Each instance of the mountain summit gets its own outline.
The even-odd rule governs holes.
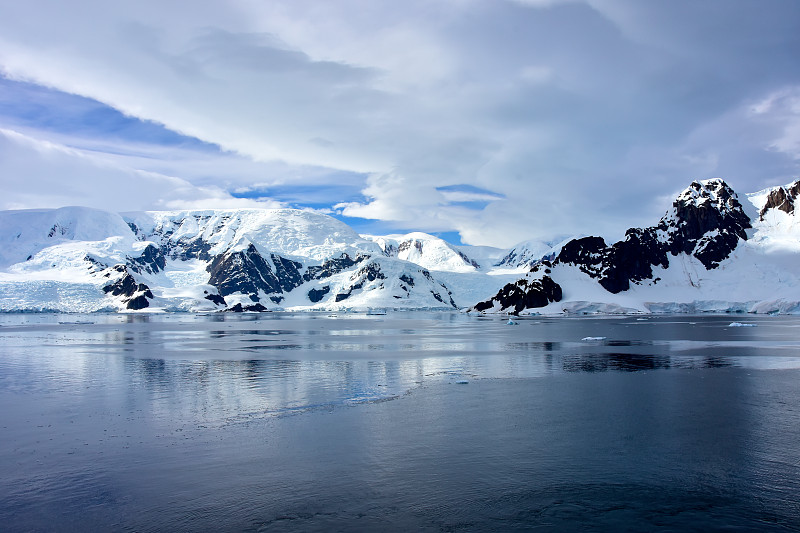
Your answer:
[[[528,240],[503,253],[476,249],[472,259],[469,247],[456,247],[425,233],[383,236],[360,236],[344,223],[319,213],[287,209],[202,210],[119,214],[78,207],[55,209],[0,212],[0,311],[192,311],[345,310],[379,308],[418,309],[469,309],[480,312],[543,313],[747,311],[752,312],[800,312],[800,225],[795,217],[800,181],[747,195],[744,205],[723,179],[692,182],[674,201],[662,218],[652,227],[628,229],[621,241],[609,245],[601,236],[589,236],[548,243]]]

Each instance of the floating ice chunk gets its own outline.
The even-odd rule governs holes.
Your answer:
[[[599,336],[591,337],[593,336],[589,336],[581,339],[581,340],[586,341],[597,341],[604,340],[607,338],[603,336]]]
[[[509,319],[506,325],[518,325],[518,323],[510,319]]]
[[[732,322],[727,326],[730,327],[753,327],[757,326],[757,324],[749,323]]]

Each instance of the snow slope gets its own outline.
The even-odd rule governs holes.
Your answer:
[[[485,312],[589,313],[734,311],[768,313],[800,313],[800,225],[794,207],[800,193],[800,181],[747,195],[743,203],[722,179],[691,183],[676,199],[655,227],[629,229],[623,241],[611,244],[596,236],[544,243],[529,240],[505,252],[494,248],[454,246],[426,233],[362,237],[341,221],[315,212],[289,209],[265,210],[258,209],[117,213],[78,207],[0,212],[0,311],[148,311],[363,310],[373,308],[469,308]]]
[[[494,296],[475,305],[472,309],[483,312],[590,313],[742,312],[773,313],[800,313],[800,233],[792,202],[800,192],[799,182],[749,195],[744,205],[739,204],[736,194],[719,179],[695,182],[680,194],[657,226],[629,229],[624,240],[609,246],[597,237],[578,239],[564,245],[554,261],[541,264],[523,278],[505,286]],[[556,284],[557,290],[550,289],[549,283]]]

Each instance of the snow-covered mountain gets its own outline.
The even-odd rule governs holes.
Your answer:
[[[552,261],[539,262],[525,277],[505,286],[494,296],[473,306],[475,311],[501,311],[518,313],[530,310],[545,312],[689,312],[712,311],[773,312],[800,312],[800,268],[797,261],[800,250],[800,232],[792,207],[800,191],[800,182],[749,195],[746,207],[740,203],[735,192],[720,178],[693,183],[678,196],[669,210],[654,227],[629,229],[622,241],[609,245],[600,237],[586,237],[568,241]]]
[[[79,207],[0,212],[0,311],[238,311],[397,308],[468,308],[482,312],[542,313],[747,311],[800,313],[800,228],[794,206],[800,201],[800,181],[747,195],[743,203],[723,180],[695,181],[679,195],[665,215],[653,227],[628,229],[623,240],[609,245],[600,237],[591,236],[546,243],[528,241],[506,251],[485,247],[454,246],[427,233],[362,237],[341,221],[315,212],[287,209],[269,210],[258,209],[117,213]]]
[[[531,240],[524,241],[517,244],[506,252],[501,259],[494,264],[498,267],[517,268],[528,270],[543,260],[553,260],[563,246],[572,239],[564,237],[548,240],[549,241]]]
[[[364,237],[376,243],[386,256],[399,258],[433,270],[441,270],[453,272],[471,272],[482,267],[479,263],[454,246],[439,238],[431,235],[419,232],[415,232],[403,235],[396,235],[380,236],[364,235]]]
[[[280,307],[289,309],[456,308],[474,303],[474,293],[486,298],[507,280],[480,281],[488,275],[480,274],[466,293],[471,300],[458,299],[432,268],[448,273],[476,269],[465,255],[435,237],[418,233],[398,242],[388,239],[380,241],[396,248],[393,254],[373,240],[363,238],[346,225],[326,215],[301,210],[261,210],[257,209],[127,213],[121,214],[71,206],[63,209],[0,212],[0,311],[45,310],[89,312],[103,310],[261,311]]]

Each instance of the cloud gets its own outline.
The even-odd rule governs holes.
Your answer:
[[[465,243],[502,245],[564,233],[618,233],[631,224],[650,224],[667,208],[666,199],[694,178],[720,174],[744,191],[755,190],[797,172],[798,133],[795,88],[800,86],[800,4],[778,0],[766,10],[761,1],[643,2],[632,0],[411,0],[401,3],[376,0],[308,0],[172,2],[145,0],[132,5],[86,0],[76,5],[33,0],[0,5],[0,72],[33,88],[52,88],[49,96],[64,104],[64,117],[14,104],[30,100],[19,86],[0,100],[0,125],[29,137],[78,150],[69,160],[78,186],[78,167],[110,169],[114,175],[177,177],[167,189],[192,201],[251,202],[261,194],[280,194],[278,201],[321,208],[337,205],[342,215],[384,221],[412,230],[459,231]],[[160,203],[152,191],[131,191],[129,206]],[[38,192],[17,181],[11,195],[31,204]],[[31,167],[44,174],[47,152],[26,151]],[[54,181],[51,202],[74,196]],[[132,121],[117,133],[108,127],[125,121],[107,114],[109,109]],[[0,165],[20,173],[23,163],[13,159]],[[65,92],[85,98],[66,105]]]
[[[0,205],[0,209],[51,208],[73,205],[89,205],[117,211],[159,209],[219,208],[239,207],[282,207],[281,203],[267,199],[259,202],[234,198],[215,186],[197,187],[182,179],[156,173],[119,167],[84,152],[49,142],[40,141],[7,129],[0,129],[0,158],[3,162],[3,172],[0,178],[0,185],[4,192]]]

